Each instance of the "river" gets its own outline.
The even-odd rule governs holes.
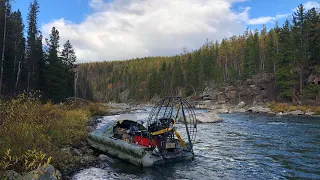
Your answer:
[[[112,166],[102,169],[94,167],[87,169],[81,171],[72,178],[76,180],[105,179],[201,179],[306,179],[320,179],[320,118],[302,117],[281,117],[242,113],[244,114],[227,114],[219,115],[223,118],[224,122],[216,124],[199,124],[196,142],[194,146],[195,160],[161,166],[153,168],[140,168],[120,160],[114,160]],[[99,127],[108,121],[116,118],[119,116],[110,116],[104,118]],[[139,118],[146,118],[149,112],[138,111]]]

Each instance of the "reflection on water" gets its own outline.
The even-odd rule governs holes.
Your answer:
[[[152,168],[139,168],[125,162],[116,159],[112,166],[104,169],[92,168],[84,170],[74,176],[74,179],[181,179],[320,179],[320,118],[294,117],[280,117],[246,114],[227,114],[222,116],[225,122],[217,124],[199,124],[196,142],[194,146],[196,157],[194,161],[189,161]],[[139,118],[146,118],[148,112],[139,112]],[[116,117],[107,117],[105,121],[111,119]]]

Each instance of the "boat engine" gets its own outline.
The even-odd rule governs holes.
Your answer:
[[[153,142],[149,143],[154,152],[164,157],[173,155],[176,156],[183,155],[183,152],[188,152],[193,151],[193,143],[195,139],[197,130],[196,117],[193,109],[191,105],[185,100],[180,97],[166,97],[159,102],[151,111],[147,123],[148,139]]]

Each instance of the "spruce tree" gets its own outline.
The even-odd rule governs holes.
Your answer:
[[[297,9],[295,13],[294,11],[293,18],[293,20],[292,33],[294,45],[294,62],[293,60],[294,66],[294,71],[298,73],[299,75],[299,91],[301,95],[304,83],[303,85],[303,80],[305,76],[305,69],[307,62],[308,57],[307,48],[308,50],[307,43],[307,32],[306,27],[305,10],[304,5],[300,4]]]
[[[76,57],[74,49],[69,40],[67,40],[63,47],[64,47],[61,54],[62,59],[65,67],[67,81],[66,92],[67,90],[66,95],[70,97],[73,96],[74,88],[74,76]]]
[[[278,89],[279,93],[279,97],[283,99],[284,100],[288,100],[292,99],[293,103],[295,100],[294,82],[292,69],[293,55],[292,40],[289,21],[287,20],[282,28],[280,32],[279,39],[279,50],[280,50],[276,74],[276,85]]]
[[[45,90],[46,96],[54,102],[60,102],[64,100],[67,96],[67,92],[66,87],[67,89],[66,69],[64,64],[62,60],[63,59],[58,56],[59,42],[60,37],[59,35],[59,31],[54,27],[53,27],[50,35],[50,39],[48,40],[47,41],[48,51],[47,58],[48,56],[47,63],[48,63],[46,71],[46,88]]]
[[[30,5],[29,9],[28,18],[27,43],[26,49],[27,71],[27,88],[26,86],[27,92],[31,92],[29,90],[42,89],[40,79],[38,79],[44,75],[39,73],[44,73],[43,69],[41,69],[40,64],[42,64],[45,62],[39,62],[44,60],[42,56],[40,52],[39,54],[40,49],[38,39],[42,37],[38,29],[37,23],[39,10],[39,5],[37,0],[34,0]]]

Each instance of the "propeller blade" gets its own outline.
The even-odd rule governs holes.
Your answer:
[[[176,137],[177,137],[179,141],[181,146],[185,148],[187,148],[186,144],[185,143],[182,139],[178,132],[175,130],[174,132]]]
[[[163,129],[158,131],[152,132],[152,135],[155,135],[153,136],[158,135],[171,131],[173,129],[171,128],[165,128],[167,129]]]

